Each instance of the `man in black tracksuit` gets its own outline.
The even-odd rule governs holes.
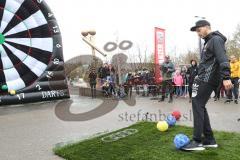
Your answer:
[[[217,148],[218,146],[215,140],[211,127],[207,110],[206,108],[206,104],[212,92],[219,84],[222,80],[224,86],[227,90],[231,89],[233,85],[232,84],[230,78],[230,65],[228,59],[226,55],[225,45],[226,39],[221,33],[217,31],[213,32],[211,30],[210,23],[205,20],[201,20],[196,22],[196,26],[192,27],[190,31],[196,31],[199,37],[203,38],[205,41],[200,64],[199,63],[198,74],[194,81],[192,89],[192,106],[194,119],[194,123],[193,140],[187,145],[181,149],[189,151],[199,150],[203,150],[207,147],[212,147]],[[202,135],[204,136],[202,140]]]

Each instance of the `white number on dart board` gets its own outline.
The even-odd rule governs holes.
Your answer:
[[[54,34],[55,33],[59,33],[60,31],[58,26],[54,26],[53,29]]]
[[[52,79],[54,75],[53,72],[49,71],[47,72],[49,73],[45,76],[49,79]]]
[[[39,91],[42,90],[41,86],[38,84],[37,83],[36,87]]]
[[[54,64],[57,65],[58,65],[60,61],[59,60],[58,58],[55,58],[53,61]]]
[[[17,96],[19,100],[21,100],[25,98],[25,94],[23,93],[15,95]]]
[[[48,13],[48,17],[50,18],[53,17],[54,14],[52,13]]]
[[[59,44],[56,44],[57,49],[58,48],[59,48],[63,47]]]

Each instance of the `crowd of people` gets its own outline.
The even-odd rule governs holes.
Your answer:
[[[91,69],[89,76],[89,81],[92,93],[92,97],[95,98],[96,96],[96,85],[98,84],[102,91],[104,96],[109,97],[114,96],[119,98],[123,98],[129,95],[131,98],[134,89],[138,95],[147,96],[151,96],[155,97],[162,96],[159,98],[159,102],[163,102],[169,96],[169,103],[173,102],[173,98],[185,97],[189,97],[189,102],[191,103],[192,92],[192,88],[194,80],[198,73],[198,65],[196,60],[191,60],[190,64],[178,66],[174,65],[169,56],[166,56],[164,63],[161,64],[160,69],[162,80],[161,84],[157,84],[155,80],[155,73],[154,69],[149,71],[148,69],[143,69],[139,71],[133,72],[129,72],[125,74],[121,77],[121,85],[119,82],[118,72],[116,72],[115,68],[110,64],[106,63],[97,69]],[[231,66],[231,80],[235,87],[230,90],[226,92],[221,82],[219,85],[214,92],[215,92],[214,100],[216,101],[221,98],[225,97],[226,99],[225,103],[230,103],[233,101],[238,105],[239,89],[240,66],[240,62],[233,54],[229,59]]]

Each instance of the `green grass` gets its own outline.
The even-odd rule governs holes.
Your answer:
[[[240,160],[240,134],[238,133],[219,132],[215,132],[215,137],[220,147],[216,149],[208,149],[204,151],[199,152],[183,152],[175,149],[173,142],[174,136],[179,133],[183,133],[188,135],[192,135],[192,128],[180,126],[176,126],[170,129],[166,132],[159,132],[156,128],[156,123],[146,122],[142,122],[131,126],[127,128],[137,129],[138,133],[119,140],[114,142],[103,142],[101,138],[113,133],[109,133],[102,136],[89,139],[83,141],[78,143],[54,149],[55,154],[68,160],[227,160]]]

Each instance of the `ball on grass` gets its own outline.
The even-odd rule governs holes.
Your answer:
[[[157,124],[157,129],[162,132],[163,132],[167,131],[169,126],[167,122],[165,121],[159,121]]]
[[[191,139],[187,138],[189,137],[183,134],[179,134],[175,136],[174,141],[175,147],[178,149],[180,149],[188,144],[189,144],[190,140]]]
[[[172,113],[172,117],[173,115],[175,117],[177,121],[181,118],[181,114],[180,111],[175,111]]]
[[[167,122],[169,126],[174,126],[176,123],[176,118],[174,116],[170,115],[168,115],[166,119],[166,123]]]

